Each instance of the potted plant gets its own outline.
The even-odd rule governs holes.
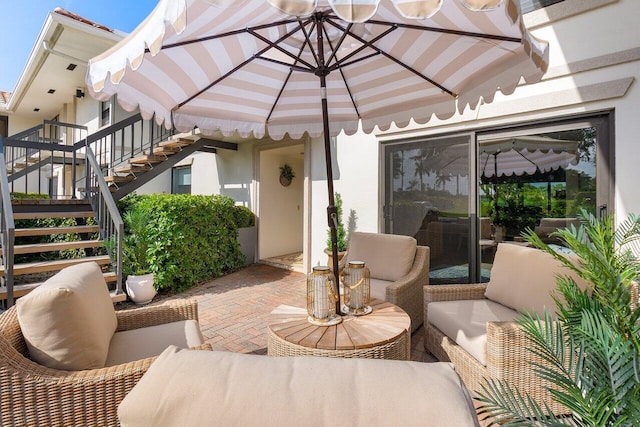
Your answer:
[[[285,186],[289,186],[291,184],[292,180],[295,176],[295,174],[292,168],[288,164],[284,164],[284,165],[280,167],[280,181],[281,185]]]
[[[337,211],[337,236],[338,258],[338,262],[342,259],[346,253],[347,249],[348,241],[342,219],[342,200],[339,193],[335,193],[335,204]],[[330,228],[327,232],[327,247],[324,251],[328,257],[328,264],[331,268],[333,264],[331,233]]]
[[[522,235],[534,246],[549,253],[590,284],[589,289],[581,290],[570,276],[557,277],[558,291],[563,298],[556,299],[556,318],[548,312],[541,320],[537,315],[523,314],[518,321],[532,353],[544,360],[544,364],[535,364],[536,375],[554,383],[556,387],[551,390],[554,400],[567,408],[567,414],[561,417],[546,413],[545,409],[503,381],[487,383],[479,395],[482,404],[479,413],[498,424],[533,426],[544,425],[567,425],[590,426],[637,425],[640,418],[640,373],[640,309],[637,300],[632,300],[640,272],[640,264],[637,257],[640,239],[640,217],[631,216],[614,230],[613,217],[607,216],[600,219],[582,209],[581,216],[582,224],[579,229],[571,227],[552,233],[579,257],[579,261],[567,257],[546,244],[530,229]]]
[[[503,241],[506,229],[506,227],[509,223],[508,212],[500,207],[493,203],[489,210],[489,215],[491,222],[491,224],[494,228],[494,239],[497,244]]]
[[[133,209],[124,214],[123,219],[125,226],[125,235],[123,239],[123,272],[126,276],[126,291],[131,300],[140,305],[150,302],[157,293],[154,284],[154,275],[151,271],[151,264],[148,254],[150,244],[146,227],[147,218],[144,212],[140,210]]]

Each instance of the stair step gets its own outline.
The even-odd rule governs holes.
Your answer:
[[[55,218],[83,218],[94,217],[94,213],[91,211],[78,211],[74,212],[18,212],[14,213],[14,219],[32,219]]]
[[[45,282],[35,282],[33,283],[14,285],[13,289],[15,298],[23,296],[27,294]],[[112,283],[116,281],[117,277],[114,272],[106,272],[102,274],[104,278],[107,283]],[[123,293],[118,295],[117,296],[114,291],[111,292],[112,302],[118,302],[122,301],[126,299],[126,295]],[[0,300],[7,300],[7,289],[3,285],[0,289]]]
[[[162,147],[180,148],[191,145],[195,143],[195,140],[184,138],[176,138],[178,139],[173,139],[166,141],[160,143],[159,146]]]
[[[129,162],[131,164],[153,164],[162,162],[167,159],[163,156],[156,155],[150,156],[145,156],[142,156],[130,159]]]
[[[14,246],[14,254],[30,254],[34,253],[58,251],[73,249],[91,248],[102,247],[104,243],[100,240],[81,240],[79,241],[46,243],[19,245]]]
[[[26,167],[27,165],[26,161],[20,161],[18,162],[14,162],[13,167],[14,165],[14,168],[22,169]]]
[[[133,164],[129,165],[116,167],[113,170],[114,173],[121,174],[131,174],[142,173],[151,170],[151,168],[148,164],[140,165],[134,165]]]
[[[85,262],[95,262],[101,265],[109,264],[111,261],[108,255],[101,256],[96,256],[73,259],[46,261],[30,263],[18,264],[14,265],[14,276],[37,273],[62,270],[63,268]],[[5,273],[4,266],[0,266],[0,276],[4,276]]]
[[[169,156],[176,153],[180,151],[180,147],[166,146],[162,146],[158,147],[154,147],[153,151],[154,155],[162,155]],[[147,150],[142,152],[144,153],[142,154],[148,155],[149,151]]]
[[[99,231],[99,226],[95,225],[86,225],[82,226],[51,227],[39,228],[24,228],[15,230],[15,237],[36,236],[48,235],[63,234],[73,234],[90,233],[94,233]]]
[[[106,176],[104,180],[108,183],[112,183],[117,184],[125,183],[133,181],[135,178],[132,176],[127,176],[114,175],[110,176]]]

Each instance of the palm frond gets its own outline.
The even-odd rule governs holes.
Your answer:
[[[588,283],[590,288],[581,290],[570,276],[557,277],[558,289],[562,297],[555,296],[557,319],[547,312],[541,317],[524,313],[518,322],[530,344],[528,348],[533,357],[533,369],[536,375],[554,386],[548,389],[555,401],[568,409],[572,414],[567,418],[546,417],[544,411],[527,397],[502,382],[489,382],[481,395],[483,412],[488,417],[498,414],[498,419],[508,425],[557,425],[561,422],[581,426],[640,426],[640,303],[631,300],[631,283],[640,276],[640,264],[635,254],[640,254],[640,217],[632,216],[614,229],[613,217],[598,218],[582,209],[580,228],[572,227],[552,233],[578,256],[578,260],[556,252],[529,229],[523,235],[534,246],[550,254]]]

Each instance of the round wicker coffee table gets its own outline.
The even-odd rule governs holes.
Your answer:
[[[400,308],[390,303],[374,299],[371,304],[373,311],[369,314],[362,316],[344,316],[342,322],[333,326],[316,326],[307,321],[308,315],[306,309],[288,306],[279,306],[271,314],[271,321],[268,327],[268,356],[313,356],[410,360],[410,317]]]

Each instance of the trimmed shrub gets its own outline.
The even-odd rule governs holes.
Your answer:
[[[149,243],[147,253],[151,272],[155,273],[155,287],[159,290],[182,291],[200,282],[240,268],[244,263],[244,258],[238,247],[237,236],[236,210],[233,199],[225,196],[210,196],[179,194],[155,194],[151,195],[135,195],[126,198],[120,205],[129,211],[140,211],[147,219],[146,239]]]
[[[233,208],[235,209],[235,214],[234,212],[236,222],[238,228],[242,228],[251,227],[255,225],[255,216],[253,212],[247,207],[241,205],[237,205]]]

